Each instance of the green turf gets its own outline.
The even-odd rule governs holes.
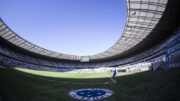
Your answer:
[[[103,78],[112,77],[113,73],[114,72],[102,73],[67,73],[53,72],[45,71],[41,71],[26,69],[19,68],[15,68],[16,70],[32,74],[36,75],[49,77],[62,78],[75,78],[73,79],[78,78],[82,78],[80,79],[86,78],[84,79],[91,78]],[[139,73],[137,72],[130,72],[126,73],[117,73],[116,77],[117,76],[128,75],[136,73]]]
[[[53,77],[58,78],[83,78],[81,79],[86,78],[84,79],[89,78],[107,78],[107,73],[65,73],[55,72],[41,71],[32,70],[19,68],[14,68],[17,70],[28,73],[41,76]],[[111,76],[112,76],[112,73],[108,74]]]
[[[22,101],[78,101],[68,96],[68,92],[74,89],[91,88],[104,88],[114,90],[114,94],[110,97],[99,101],[176,101],[180,100],[179,91],[180,93],[180,69],[174,69],[167,71],[162,70],[154,71],[138,72],[122,73],[118,73],[115,79],[117,82],[116,84],[112,83],[113,84],[94,84],[99,83],[112,82],[110,78],[109,79],[105,73],[98,73],[94,74],[88,73],[83,74],[75,73],[69,74],[71,73],[57,73],[53,72],[35,71],[21,69],[15,68],[17,69],[4,69],[0,68],[0,83],[6,86],[9,92],[19,100]],[[72,84],[74,83],[88,83],[86,84]],[[61,83],[63,82],[69,82],[67,83]],[[111,75],[111,73],[107,75]]]

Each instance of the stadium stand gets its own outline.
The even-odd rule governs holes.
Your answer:
[[[104,71],[99,69],[99,68],[103,69],[108,67],[110,72],[111,68],[116,68],[120,71],[126,72],[131,71],[148,70],[150,69],[155,70],[159,68],[164,69],[166,64],[166,51],[168,47],[179,41],[180,37],[179,18],[180,18],[178,0],[152,0],[154,1],[148,0],[144,1],[138,0],[127,0],[128,15],[126,21],[126,25],[124,31],[122,35],[117,42],[117,43],[107,50],[105,52],[89,56],[83,56],[85,57],[89,57],[90,61],[85,63],[81,62],[82,56],[77,56],[59,53],[47,50],[33,44],[25,40],[12,31],[3,21],[4,20],[0,19],[0,63],[3,64],[9,64],[13,67],[18,67],[30,69],[46,71],[63,72],[78,72],[82,71],[87,72],[93,69],[99,71]],[[170,55],[169,67],[179,67],[179,50],[173,54]]]
[[[163,42],[161,43],[163,44],[158,45],[151,49],[139,54],[133,56],[128,58],[116,60],[117,61],[112,61],[99,63],[89,64],[74,64],[76,63],[67,64],[60,62],[56,62],[40,58],[33,58],[35,57],[25,55],[21,53],[16,52],[7,48],[3,46],[0,47],[0,53],[1,57],[0,58],[1,64],[6,63],[10,64],[11,66],[24,68],[37,70],[50,71],[58,72],[71,71],[74,69],[78,69],[82,71],[86,72],[89,70],[84,68],[91,68],[110,67],[108,68],[113,67],[120,68],[119,71],[125,69],[126,73],[127,71],[142,70],[148,70],[151,64],[153,64],[153,70],[158,69],[156,68],[161,68],[165,67],[165,63],[164,63],[166,47],[168,47],[180,39],[180,31],[173,36],[167,40]],[[80,71],[76,70],[72,72],[78,72]],[[99,71],[98,68],[97,71]]]

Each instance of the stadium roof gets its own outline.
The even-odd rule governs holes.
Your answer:
[[[170,1],[166,0],[127,0],[127,16],[126,23],[123,34],[115,44],[107,50],[101,53],[93,55],[85,56],[77,56],[54,52],[40,47],[25,40],[12,31],[0,18],[0,36],[7,41],[21,48],[22,49],[32,53],[36,53],[37,55],[49,57],[58,59],[69,60],[81,60],[82,57],[89,57],[90,60],[94,60],[113,59],[111,58],[122,56],[126,54],[130,54],[136,51],[136,52],[141,50],[140,47],[142,46],[145,48],[152,46],[154,44],[150,42],[152,42],[158,38],[160,38],[164,37],[162,33],[162,30],[159,31],[159,29],[162,29],[163,24],[168,25],[169,23],[175,16],[172,16],[172,19],[171,19],[166,22],[162,18],[163,15],[167,5]],[[170,10],[165,13],[167,13],[171,12],[172,8]],[[164,15],[164,19],[165,18],[170,16]],[[168,4],[172,7],[173,5]],[[167,27],[167,32],[169,32]],[[179,0],[174,0],[175,1],[179,2],[177,1]],[[176,4],[175,2],[172,4]],[[175,25],[171,27],[173,28]],[[165,29],[164,26],[163,29]]]

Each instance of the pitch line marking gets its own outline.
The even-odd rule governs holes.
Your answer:
[[[117,81],[116,81],[113,79],[106,73],[107,76],[116,84]]]
[[[110,75],[106,74],[115,84],[118,82],[113,79],[112,78]],[[119,87],[120,87],[119,83],[118,86]]]

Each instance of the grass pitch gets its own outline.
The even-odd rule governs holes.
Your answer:
[[[1,89],[0,96],[2,97],[2,101],[78,101],[68,96],[69,91],[76,89],[91,88],[103,88],[113,90],[114,94],[110,97],[99,101],[176,101],[180,100],[180,95],[179,97],[180,89],[180,70],[179,68],[166,71],[162,70],[153,71],[137,72],[121,73],[117,73],[117,75],[114,79],[118,83],[113,83],[111,79],[107,75],[112,76],[112,73],[94,73],[96,74],[90,73],[59,73],[53,72],[37,71],[17,68],[15,69],[4,69],[0,68],[0,91]]]
[[[49,77],[62,78],[70,78],[77,79],[82,78],[80,79],[95,78],[107,78],[107,73],[65,73],[61,72],[63,73],[59,72],[55,72],[43,71],[39,71],[26,69],[18,68],[14,68],[17,70],[28,73],[36,75]],[[112,73],[108,73],[108,74],[112,76]]]

